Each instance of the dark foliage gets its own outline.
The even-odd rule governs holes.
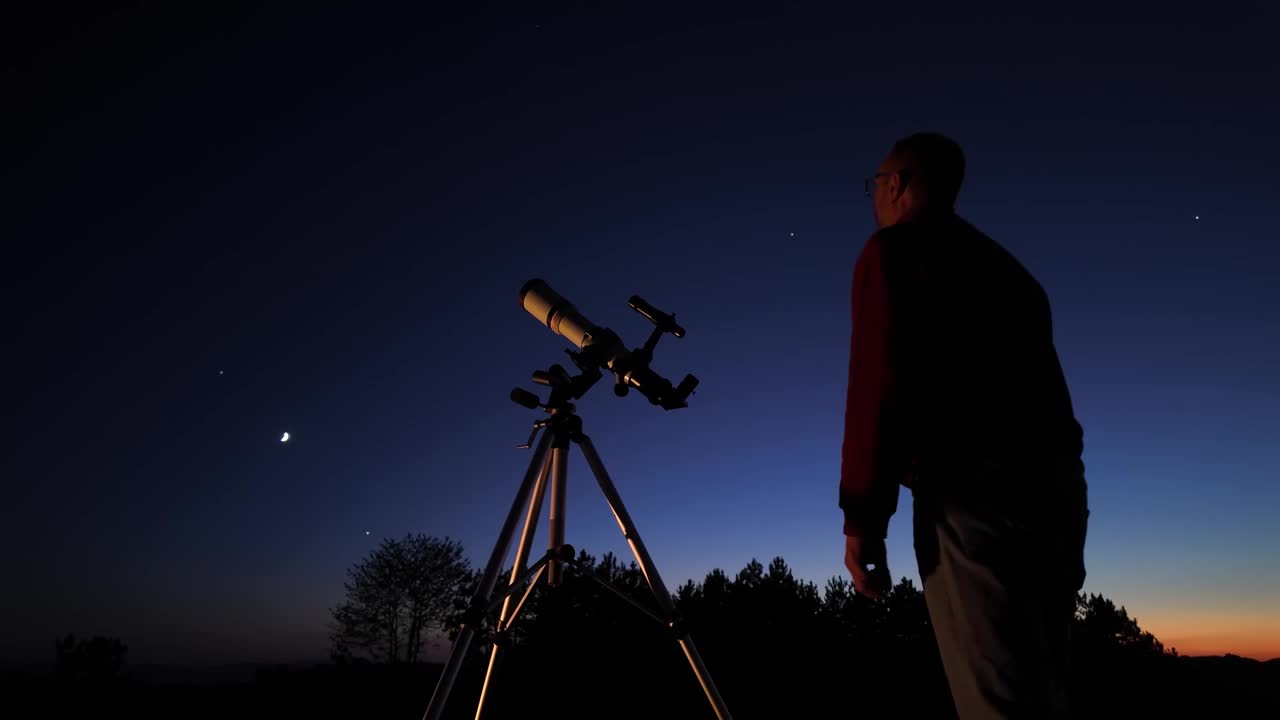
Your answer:
[[[74,635],[69,634],[55,642],[55,676],[62,685],[88,685],[105,687],[117,684],[124,679],[125,656],[128,648],[119,638],[96,636],[90,639],[76,639]]]
[[[673,597],[736,720],[763,718],[878,716],[943,718],[955,717],[921,591],[904,578],[879,602],[855,594],[844,578],[831,578],[823,588],[796,578],[781,557],[766,566],[754,560],[732,577],[718,569],[675,590]],[[710,708],[671,632],[622,598],[658,611],[640,569],[609,554],[598,560],[582,552],[578,559],[584,571],[567,573],[560,588],[539,587],[523,610],[499,668],[489,717],[624,718],[712,718]],[[252,683],[211,687],[155,687],[131,679],[122,671],[124,647],[119,641],[96,638],[90,641],[58,641],[58,671],[48,678],[8,675],[3,687],[22,717],[82,717],[86,714],[126,717],[420,718],[433,691],[441,666],[419,662],[343,663],[306,669],[260,668]],[[1280,709],[1272,689],[1280,685],[1280,665],[1237,658],[1184,658],[1167,649],[1122,608],[1100,595],[1079,595],[1073,633],[1075,717],[1275,717]],[[449,702],[448,718],[472,718],[492,641],[488,626],[474,645]],[[437,606],[456,623],[457,597]],[[475,576],[468,572],[462,590],[474,586]]]
[[[444,628],[462,605],[473,579],[461,545],[447,538],[441,539],[411,533],[402,539],[386,539],[366,558],[348,570],[348,579],[344,584],[347,600],[331,610],[333,620],[331,628],[332,656],[337,663],[364,660],[383,662],[419,662],[424,644],[431,633]]]

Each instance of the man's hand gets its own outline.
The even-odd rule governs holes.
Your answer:
[[[885,542],[882,538],[846,536],[845,565],[851,574],[856,591],[860,594],[866,595],[874,599],[879,599],[889,591],[891,583],[887,563]]]

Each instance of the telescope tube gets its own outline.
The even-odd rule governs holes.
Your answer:
[[[598,328],[577,310],[575,306],[556,292],[543,280],[536,278],[527,282],[520,291],[520,300],[523,308],[555,333],[563,336],[580,349],[584,349],[592,343],[592,332]]]

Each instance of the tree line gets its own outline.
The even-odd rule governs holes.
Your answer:
[[[734,717],[767,717],[846,710],[946,717],[953,711],[922,592],[905,576],[879,601],[855,593],[848,579],[832,576],[820,589],[814,582],[797,578],[783,558],[775,557],[766,565],[754,559],[733,575],[714,568],[700,581],[688,581],[672,595]],[[572,687],[573,704],[618,706],[638,716],[653,712],[668,716],[705,717],[706,702],[673,638],[661,625],[615,596],[615,591],[656,612],[656,606],[639,567],[607,553],[598,559],[582,550],[577,558],[581,571],[567,573],[558,589],[539,588],[529,600],[514,628],[499,680],[498,717],[520,712],[520,703],[550,688]],[[421,535],[386,540],[348,573],[346,601],[333,610],[333,658],[340,663],[406,663],[421,658],[424,623],[443,635],[455,630],[478,579],[457,542]],[[1168,649],[1121,606],[1098,594],[1078,594],[1073,636],[1077,712],[1084,716],[1114,709],[1145,683],[1156,688],[1176,676],[1177,651]],[[474,704],[466,684],[478,685],[487,657],[487,621],[450,704]],[[1163,700],[1143,697],[1144,711]],[[422,572],[435,576],[430,582],[415,577]],[[385,582],[397,586],[377,589],[369,586]],[[433,609],[430,618],[419,614],[425,606]],[[432,599],[415,594],[442,593]]]
[[[459,542],[412,533],[385,540],[347,571],[344,599],[331,609],[331,662],[302,668],[259,668],[251,684],[165,687],[134,678],[125,659],[128,648],[118,638],[65,636],[55,641],[56,665],[51,675],[0,672],[0,717],[192,717],[421,718],[442,666],[426,660],[433,643],[446,653],[478,579]],[[754,559],[733,574],[717,568],[676,588],[672,597],[735,719],[874,716],[950,718],[954,712],[921,590],[905,577],[878,601],[856,594],[845,577],[831,577],[822,586],[796,577],[782,557],[764,564]],[[547,716],[562,718],[712,718],[710,708],[671,632],[622,598],[658,610],[636,563],[581,552],[558,588],[539,587],[530,597],[514,627],[496,683],[488,718]],[[1237,658],[1183,658],[1141,627],[1128,611],[1100,594],[1078,594],[1072,631],[1074,717],[1280,717],[1280,662],[1263,663]],[[484,621],[448,704],[448,718],[472,718],[488,659],[493,622]]]

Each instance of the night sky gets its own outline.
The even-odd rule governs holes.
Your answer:
[[[702,380],[687,409],[668,412],[599,384],[578,408],[668,585],[782,555],[799,577],[819,583],[845,572],[837,490],[854,260],[875,226],[862,186],[897,137],[927,129],[957,138],[969,159],[957,212],[1016,254],[1051,295],[1057,346],[1083,429],[1091,505],[1086,591],[1105,594],[1179,652],[1280,657],[1280,282],[1276,10],[1261,4],[1169,4],[1146,16],[1119,4],[1034,15],[934,9],[704,11],[547,9],[453,16],[318,5],[308,12],[191,10],[184,3],[57,11],[6,23],[6,188],[4,227],[5,382],[0,661],[50,660],[55,633],[120,635],[135,662],[301,661],[326,657],[328,609],[341,599],[345,569],[386,538],[416,531],[461,540],[473,564],[484,564],[529,458],[524,443],[538,414],[512,404],[507,394],[570,347],[518,307],[518,289],[541,276],[593,320],[639,346],[652,326],[625,306],[632,293],[677,316],[688,336],[662,340],[653,367],[674,381],[691,372]],[[570,464],[567,541],[596,555],[627,549],[577,450]],[[917,579],[906,492],[888,536],[892,575]]]

